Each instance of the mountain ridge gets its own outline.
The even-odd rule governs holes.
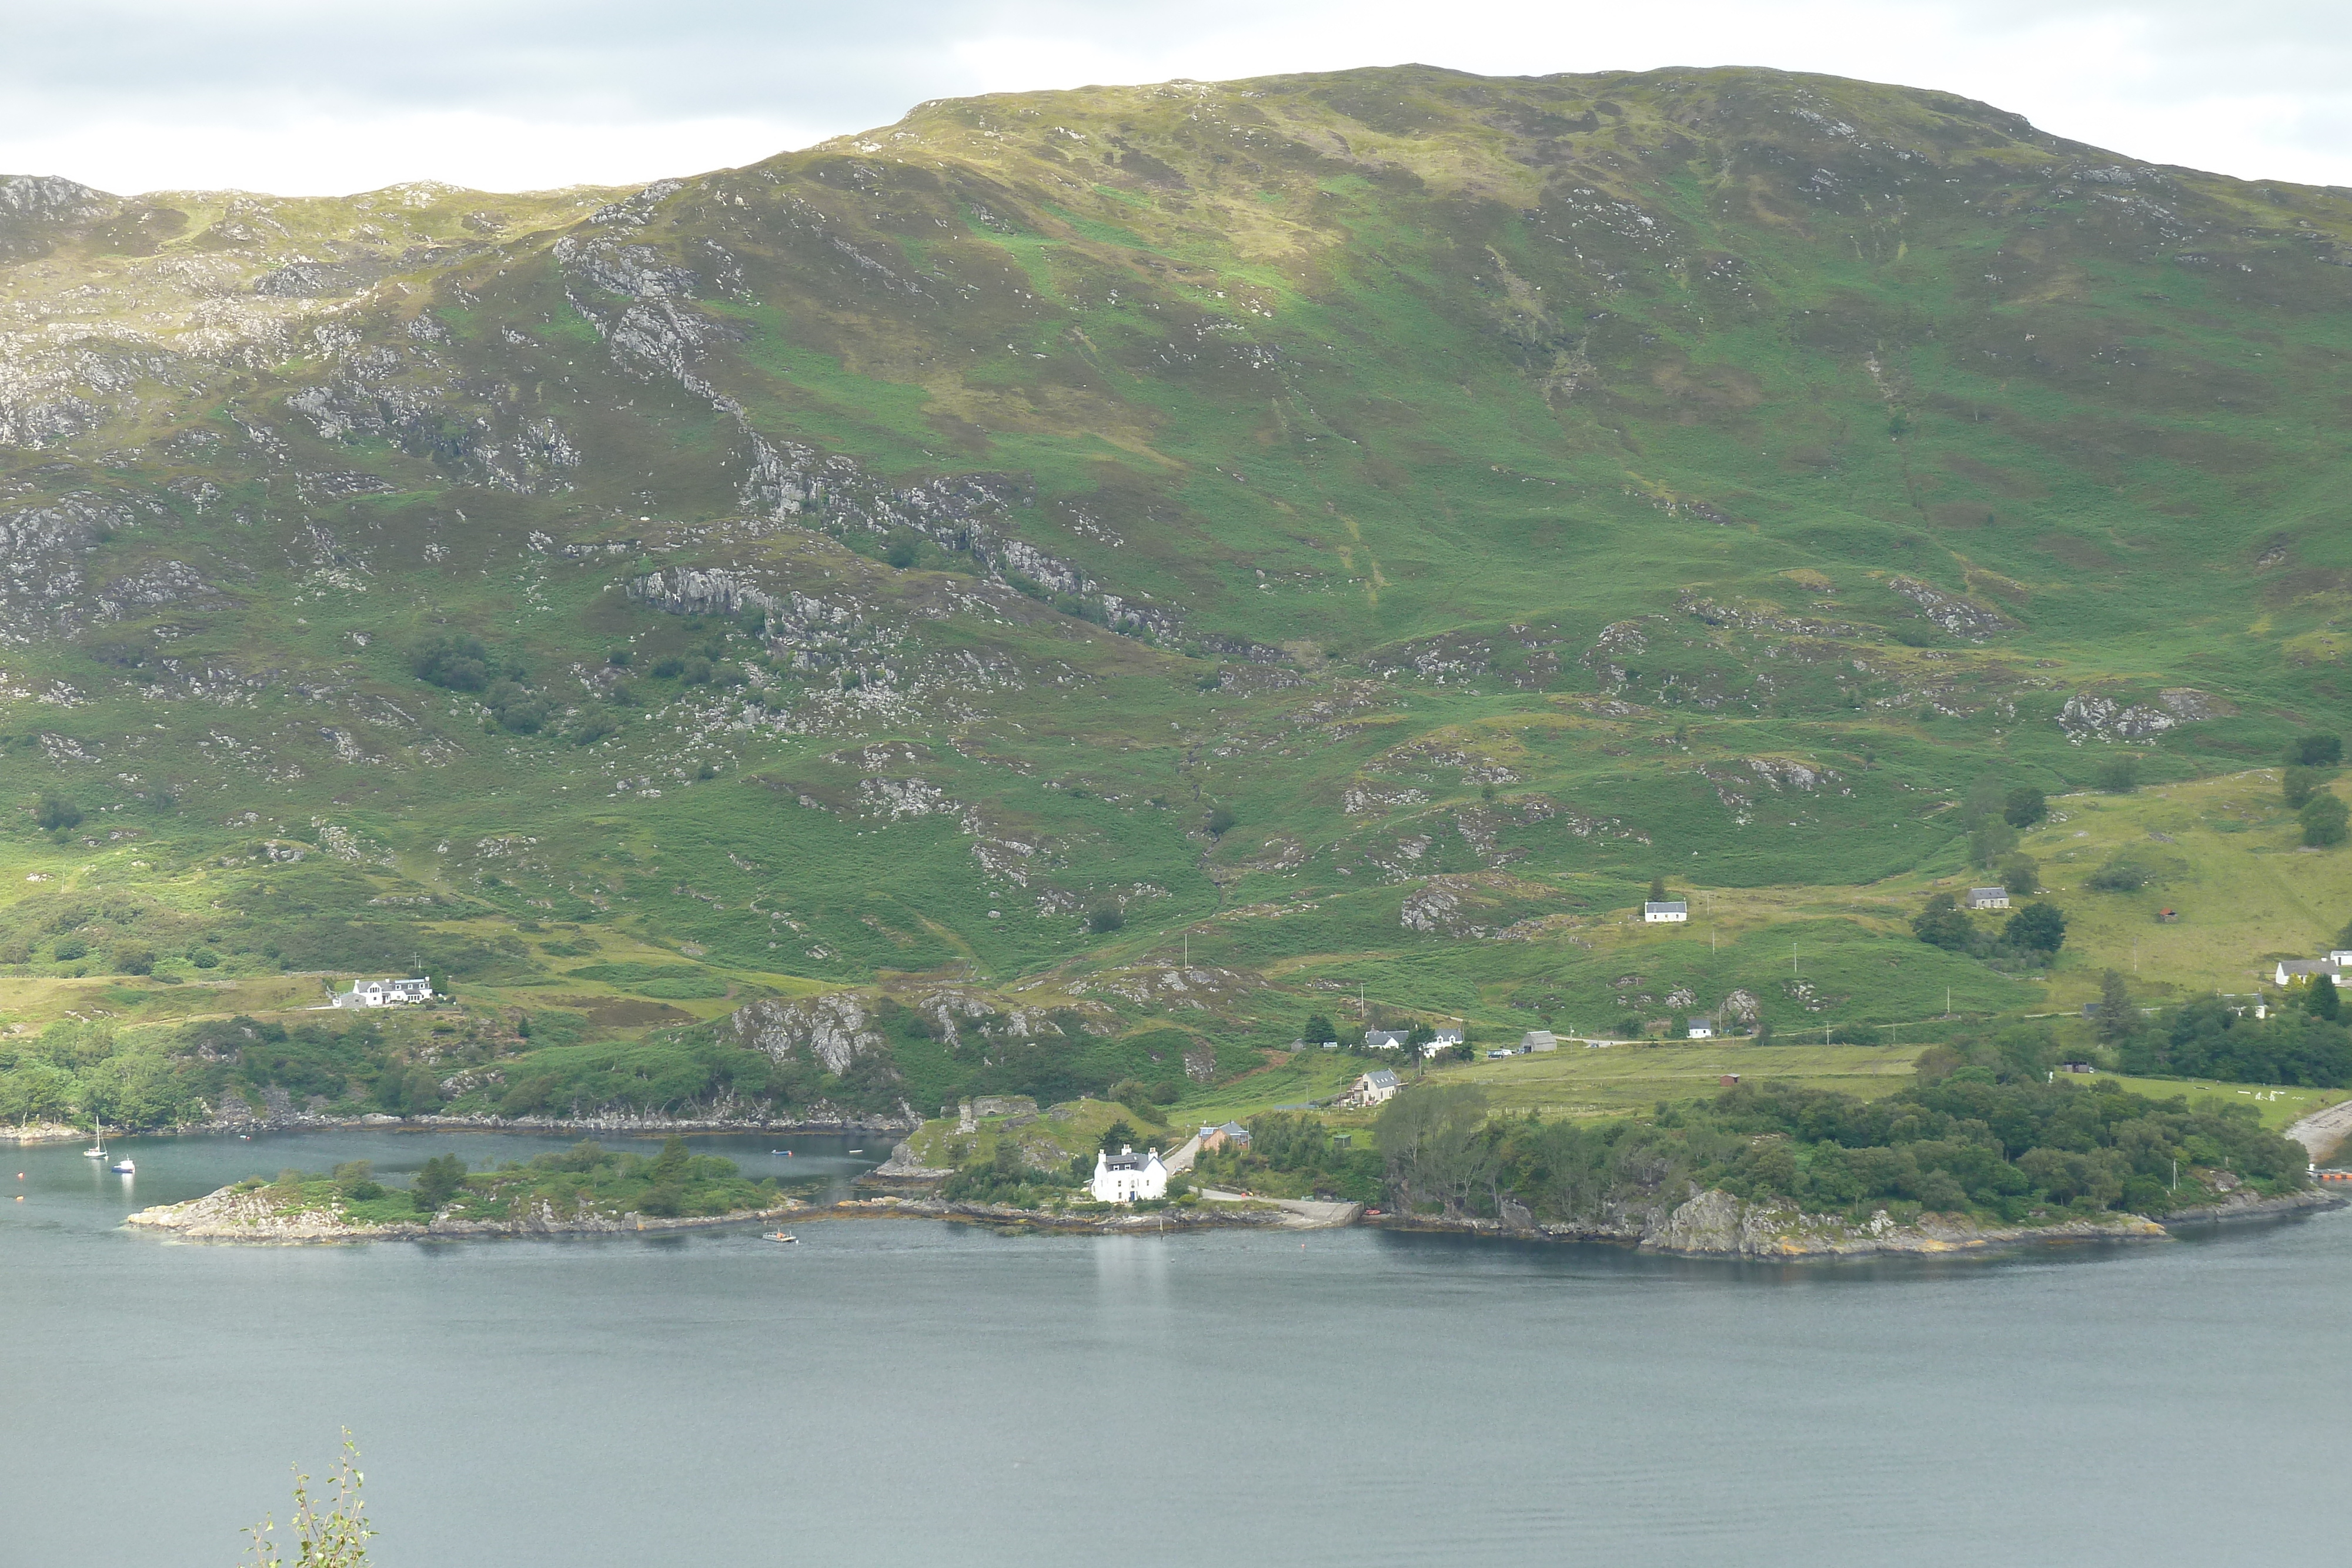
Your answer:
[[[2352,203],[2331,192],[2172,171],[2064,141],[1952,95],[1738,68],[1505,79],[1414,68],[929,102],[890,126],[640,190],[495,195],[418,182],[345,199],[8,197],[83,215],[0,222],[5,750],[19,803],[0,960],[46,996],[120,947],[184,980],[199,946],[240,980],[425,960],[489,1008],[470,1093],[546,1104],[577,1072],[499,1063],[625,1048],[761,995],[862,997],[859,1024],[814,1016],[761,1048],[804,1097],[1022,1088],[1005,1061],[1099,1089],[1114,1075],[1227,1074],[1364,982],[1396,1016],[1670,1018],[1733,993],[1787,1025],[1913,1019],[1949,984],[1978,1011],[2023,1007],[2082,978],[2003,971],[1908,940],[1905,903],[1965,866],[1952,801],[1978,776],[2078,789],[2127,749],[2153,781],[2211,779],[2272,760],[2288,736],[2336,722],[2351,568],[2340,513]],[[1611,918],[1659,873],[1716,890],[1738,915],[1729,948],[1627,957]],[[1792,933],[1825,952],[1823,982],[1789,990],[1771,957]],[[171,987],[147,986],[125,1017],[163,1017]],[[45,795],[83,816],[44,831]]]

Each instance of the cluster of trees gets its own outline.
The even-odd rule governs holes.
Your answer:
[[[1383,1166],[1380,1152],[1369,1146],[1358,1147],[1352,1134],[1332,1133],[1313,1117],[1269,1112],[1247,1122],[1250,1144],[1209,1151],[1196,1157],[1195,1172],[1202,1181],[1240,1186],[1268,1196],[1310,1197],[1370,1203],[1380,1201],[1383,1188]],[[1420,1094],[1443,1096],[1446,1090],[1416,1091]]]
[[[2035,902],[2011,911],[1996,934],[1979,927],[1949,893],[1932,894],[1911,923],[1916,936],[1929,945],[1976,956],[1999,965],[2036,967],[2046,964],[2063,944],[2067,924],[2063,912],[2048,902]]]
[[[1985,775],[1970,786],[1961,800],[1958,821],[1968,836],[1970,864],[1990,871],[2016,897],[2035,893],[2039,880],[2038,862],[2017,849],[2021,832],[2047,819],[2047,800],[2042,789],[2030,785],[2007,786],[1996,776]]]
[[[479,639],[463,633],[441,637],[416,649],[411,658],[411,668],[418,678],[443,689],[476,695],[501,727],[514,733],[536,734],[546,725],[550,711],[548,702],[529,688],[527,669],[520,662],[498,660]]]
[[[2352,836],[2352,810],[2329,787],[2344,757],[2341,737],[2333,734],[2321,733],[2302,737],[2288,747],[2281,779],[2284,802],[2297,813],[2304,844],[2309,847],[2331,847]]]
[[[2238,1012],[2216,998],[2203,998],[2170,1011],[2162,1020],[2151,1020],[2113,999],[2123,991],[2119,976],[2112,976],[2099,1018],[2101,1040],[2122,1071],[2135,1074],[2202,1078],[2223,1082],[2273,1083],[2322,1087],[2352,1087],[2352,1032],[2342,1021],[2344,1009],[2334,981],[2324,977],[2294,1005],[2280,1008],[2263,1019]]]
[[[2006,1222],[2116,1209],[2159,1214],[2203,1198],[2200,1172],[2226,1170],[2271,1192],[2302,1186],[2306,1158],[2300,1146],[2263,1129],[2252,1107],[2189,1108],[2182,1098],[2156,1102],[2112,1085],[2045,1082],[2057,1051],[2046,1029],[2018,1027],[1924,1051],[1916,1086],[1877,1102],[1780,1082],[1738,1085],[1705,1105],[1664,1109],[1653,1122],[1560,1122],[1488,1115],[1475,1089],[1417,1090],[1389,1102],[1376,1124],[1389,1197],[1401,1207],[1464,1216],[1498,1216],[1508,1202],[1542,1219],[1592,1223],[1615,1208],[1677,1204],[1695,1186],[1860,1217],[1880,1207],[1967,1212]]]

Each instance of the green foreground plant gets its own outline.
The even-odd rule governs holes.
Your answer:
[[[358,1467],[359,1452],[349,1428],[341,1430],[341,1452],[327,1478],[323,1495],[312,1495],[311,1477],[296,1467],[293,1511],[288,1524],[297,1553],[290,1561],[303,1568],[360,1568],[367,1562],[367,1542],[377,1533],[364,1520],[363,1477]],[[243,1561],[253,1568],[278,1568],[289,1560],[281,1552],[274,1515],[246,1530],[250,1543]]]

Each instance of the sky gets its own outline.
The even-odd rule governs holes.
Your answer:
[[[1670,5],[1558,0],[0,0],[0,174],[60,174],[112,192],[230,187],[283,194],[335,194],[427,177],[495,191],[633,183],[737,164],[894,120],[920,100],[987,92],[1320,70],[1412,61],[1499,76],[1724,64],[1769,66],[1946,89],[2021,113],[2045,130],[2142,159],[2268,179],[2352,186],[2352,5],[2332,0],[1683,0]]]

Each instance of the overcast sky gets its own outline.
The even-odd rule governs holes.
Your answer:
[[[920,99],[983,92],[1422,62],[1497,75],[1749,63],[1942,89],[2001,105],[2055,132],[2143,158],[2258,177],[2352,185],[2352,5],[2338,0],[1696,0],[1631,5],[1572,0],[0,0],[0,173],[58,173],[111,191],[231,186],[285,193],[338,193],[425,177],[499,190],[626,183],[740,163],[894,120]]]

